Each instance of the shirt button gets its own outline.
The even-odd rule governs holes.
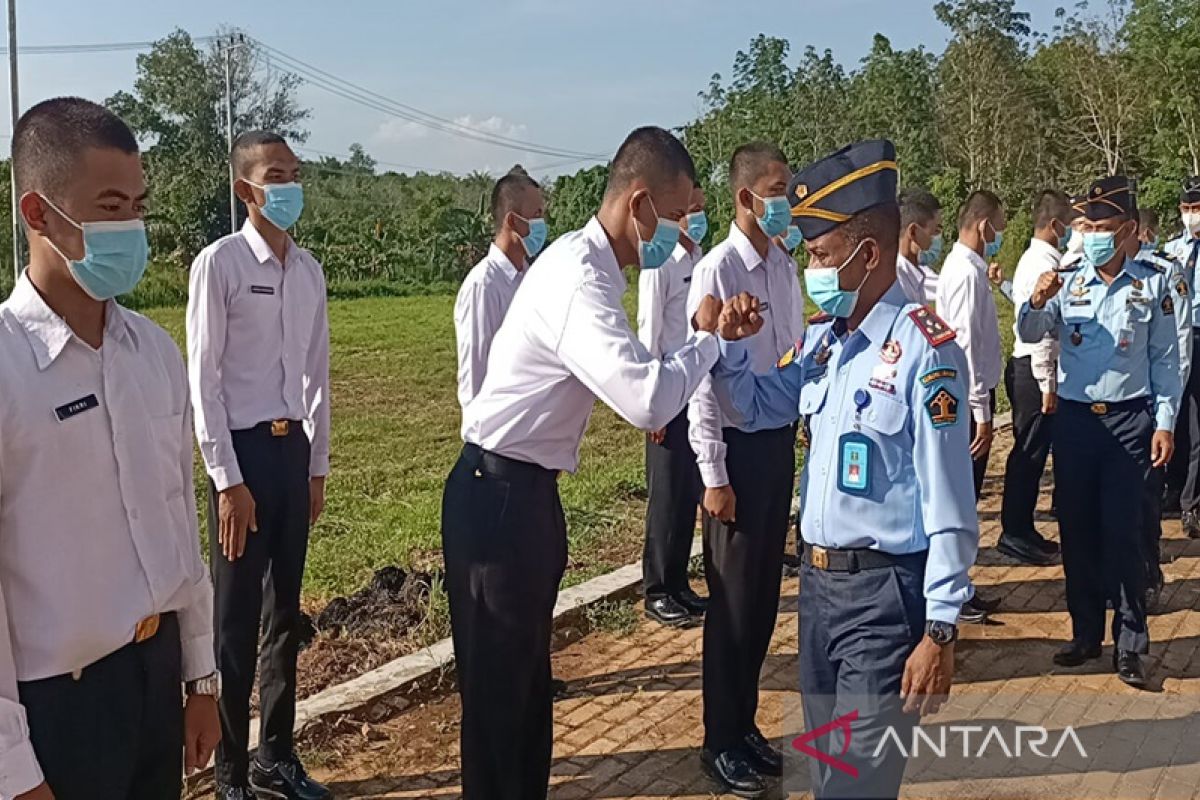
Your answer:
[[[136,509],[132,509],[130,515],[132,520],[136,521],[140,519],[140,512]]]

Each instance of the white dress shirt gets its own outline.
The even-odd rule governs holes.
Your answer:
[[[970,375],[968,382],[968,403],[976,423],[989,422],[992,417],[989,394],[998,385],[1002,372],[1002,351],[997,312],[992,286],[987,277],[987,265],[983,258],[960,242],[956,242],[942,267],[939,280],[937,298],[937,313],[956,331],[958,343],[966,353]]]
[[[638,313],[638,337],[653,357],[658,358],[675,351],[689,339],[692,332],[687,302],[694,267],[703,255],[699,245],[694,245],[691,253],[681,244],[677,244],[670,258],[660,269],[642,269],[639,278]]]
[[[17,681],[31,681],[80,671],[133,641],[138,622],[154,613],[179,612],[184,681],[214,673],[212,589],[200,552],[192,467],[193,455],[186,371],[178,349],[167,333],[140,315],[108,302],[102,346],[97,351],[80,340],[22,275],[9,299],[0,306],[0,797],[19,795],[42,781],[17,689]]]
[[[1034,238],[1018,263],[1012,283],[1012,301],[1018,310],[1030,300],[1039,279],[1044,273],[1054,271],[1059,265],[1062,255],[1056,247],[1040,239]],[[1054,394],[1057,390],[1057,365],[1059,354],[1059,343],[1054,333],[1049,333],[1039,342],[1032,344],[1026,343],[1021,339],[1014,320],[1014,338],[1013,358],[1029,357],[1032,372],[1043,394]]]
[[[263,422],[285,419],[302,421],[311,443],[310,476],[328,475],[330,415],[329,380],[329,333],[325,279],[320,264],[306,251],[289,240],[283,265],[248,220],[241,232],[222,238],[200,252],[192,266],[186,324],[190,383],[196,434],[207,470],[219,492],[243,482],[232,442],[231,431],[249,429]]]
[[[700,331],[675,352],[662,360],[653,359],[632,331],[621,300],[627,285],[609,240],[598,219],[594,218],[582,229],[558,238],[529,269],[495,340],[481,391],[464,412],[464,440],[498,454],[554,470],[576,471],[580,444],[597,396],[636,428],[648,431],[664,428],[681,410],[699,382],[720,356],[716,337]]]
[[[492,243],[485,258],[473,267],[463,282],[457,295],[454,313],[458,360],[458,398],[462,409],[477,395],[486,373],[488,358],[494,336],[505,316],[520,283],[522,273],[499,247]]]
[[[898,255],[897,264],[897,279],[906,297],[912,302],[922,304],[931,305],[936,302],[938,282],[938,274],[928,267],[919,264],[915,264],[902,255]]]
[[[780,247],[768,246],[765,261],[758,253],[749,239],[736,225],[732,223],[729,236],[700,261],[695,268],[688,301],[688,317],[694,314],[704,296],[710,293],[723,301],[745,291],[770,305],[763,313],[764,327],[759,334],[745,340],[753,371],[761,374],[772,369],[779,359],[801,339],[805,329],[804,301],[795,263]],[[722,429],[733,426],[729,416],[720,406],[709,377],[706,376],[688,404],[689,438],[697,459],[704,485],[710,489],[729,485],[725,462],[726,448]]]

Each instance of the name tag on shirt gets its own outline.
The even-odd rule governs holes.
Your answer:
[[[275,287],[270,286],[251,285],[251,294],[268,295],[275,295]]]
[[[838,488],[845,493],[857,496],[869,495],[871,485],[871,441],[864,435],[852,432],[842,436],[840,440],[838,474]]]
[[[72,402],[55,408],[54,412],[57,418],[60,422],[65,421],[70,418],[77,415],[96,408],[99,406],[99,402],[95,394],[91,394]]]

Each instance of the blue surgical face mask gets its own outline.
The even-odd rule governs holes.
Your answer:
[[[845,290],[840,287],[839,273],[856,257],[866,240],[863,240],[839,267],[808,267],[804,273],[807,294],[821,310],[830,316],[842,318],[847,317],[852,313],[858,301],[860,290],[870,276],[869,270],[856,290]]]
[[[1083,234],[1083,244],[1085,257],[1093,266],[1100,267],[1110,262],[1117,255],[1117,241],[1116,232],[1088,232]]]
[[[802,243],[804,239],[801,231],[798,226],[793,224],[789,226],[783,238],[782,242],[786,250],[792,251]]]
[[[938,234],[932,240],[929,249],[921,250],[918,256],[918,261],[921,266],[932,267],[940,259],[944,245],[944,240],[942,234]]]
[[[669,258],[678,242],[680,231],[679,223],[669,219],[659,217],[652,199],[647,197],[657,219],[656,227],[651,239],[647,240],[642,239],[642,227],[635,214],[634,222],[639,240],[639,266],[643,269],[656,269],[662,266]]]
[[[995,232],[996,236],[994,240],[990,242],[985,242],[985,250],[984,254],[985,260],[990,260],[995,258],[1001,249],[1003,241],[1004,232],[995,229],[989,221],[988,226]]]
[[[520,238],[527,257],[531,258],[541,251],[545,244],[548,234],[548,226],[543,218],[536,218],[526,219],[516,215],[529,226],[529,234]]]
[[[144,223],[141,219],[107,222],[91,222],[77,223],[44,196],[39,195],[45,203],[65,220],[83,232],[84,256],[81,260],[71,260],[51,240],[46,241],[66,261],[71,274],[83,291],[95,300],[103,301],[131,292],[144,276],[148,260],[149,250]]]
[[[698,244],[703,240],[708,230],[708,221],[705,211],[697,211],[689,214],[684,217],[683,224],[683,230],[692,242]]]
[[[768,237],[774,237],[782,235],[786,230],[791,221],[791,209],[790,204],[785,196],[779,196],[763,198],[751,192],[751,195],[762,202],[764,206],[764,214],[756,218],[760,227]]]
[[[263,217],[282,230],[288,230],[299,220],[304,206],[303,186],[296,182],[262,185],[246,181],[250,185],[263,190],[266,196],[266,201],[261,210]]]

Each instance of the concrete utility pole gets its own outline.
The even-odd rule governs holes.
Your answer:
[[[20,113],[18,86],[18,62],[15,0],[7,0],[9,76],[11,129],[14,133]],[[10,157],[10,179],[12,214],[12,250],[14,277],[14,282],[19,279],[22,259],[20,214],[19,216],[19,200],[15,176],[14,165]]]
[[[234,124],[233,120],[234,108],[232,84],[232,54],[234,50],[247,47],[244,34],[238,33],[230,36],[229,44],[223,46],[225,73],[225,108],[227,143],[227,152],[232,151],[234,135]],[[234,190],[234,178],[232,163],[229,165],[229,176],[230,225],[231,233],[237,233],[237,200]]]

